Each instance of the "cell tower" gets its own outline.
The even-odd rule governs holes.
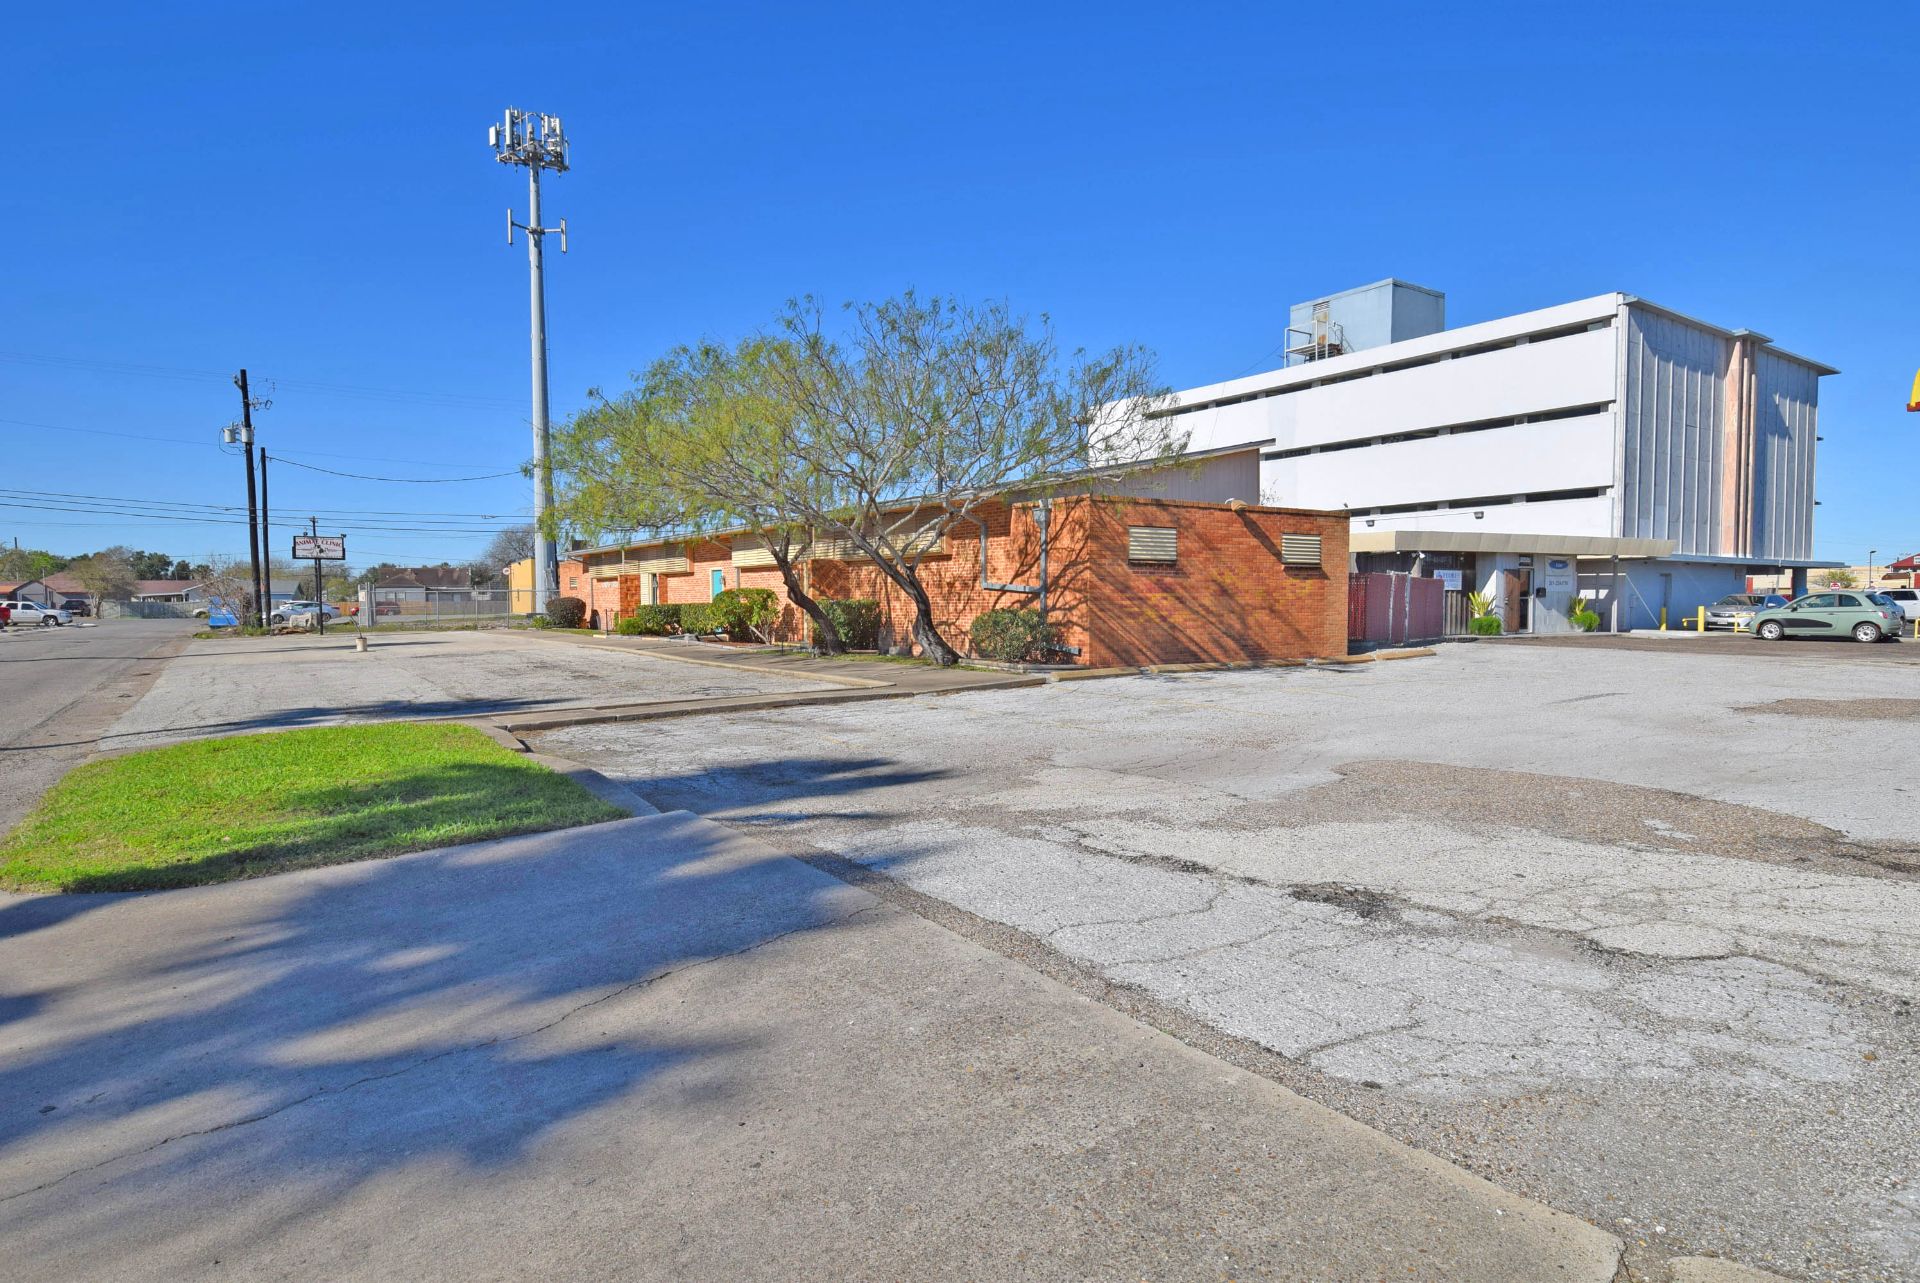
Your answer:
[[[541,226],[541,171],[565,172],[569,168],[567,140],[558,116],[508,108],[501,123],[490,127],[489,138],[500,163],[527,167],[529,174],[529,215],[527,223],[516,222],[510,207],[507,214],[509,246],[517,228],[527,233],[530,271],[531,357],[535,544],[533,574],[534,612],[544,612],[549,598],[557,589],[557,566],[554,547],[546,529],[545,517],[553,501],[549,445],[547,356],[544,292],[543,243],[546,233],[558,231],[563,254],[567,248],[567,220],[552,228]]]

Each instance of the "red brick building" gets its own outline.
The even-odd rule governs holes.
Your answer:
[[[1348,580],[1348,521],[1346,513],[1142,495],[1081,494],[1052,497],[1047,542],[1047,612],[1080,663],[1095,667],[1316,657],[1345,654]],[[769,588],[783,607],[774,631],[777,640],[805,641],[809,622],[788,600],[779,572],[751,532],[740,531],[691,540],[638,543],[581,552],[591,619],[609,625],[641,604],[707,602],[722,588]],[[1035,606],[1038,595],[997,590],[981,584],[1039,584],[1041,542],[1037,498],[988,503],[978,510],[979,526],[961,522],[921,561],[920,574],[944,638],[965,654],[969,651],[968,625],[982,610]],[[805,590],[818,598],[872,598],[882,605],[882,647],[901,650],[911,644],[912,603],[852,546],[823,541],[800,568]]]

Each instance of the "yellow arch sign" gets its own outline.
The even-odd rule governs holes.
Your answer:
[[[1920,412],[1920,372],[1917,372],[1911,397],[1907,409],[1911,412]]]

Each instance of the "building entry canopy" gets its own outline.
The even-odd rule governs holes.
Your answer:
[[[1677,545],[1674,540],[1601,536],[1412,529],[1384,530],[1354,529],[1349,539],[1352,553],[1438,553],[1509,554],[1578,557],[1618,557],[1624,559],[1645,559],[1671,557]]]

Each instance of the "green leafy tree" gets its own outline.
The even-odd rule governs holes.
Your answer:
[[[813,620],[817,648],[828,653],[844,652],[845,644],[834,623],[808,591],[798,569],[813,544],[813,530],[803,513],[832,502],[829,480],[790,446],[801,433],[792,421],[793,407],[779,398],[773,377],[777,341],[751,338],[731,347],[711,343],[677,348],[651,366],[629,391],[613,399],[594,392],[594,403],[557,432],[552,453],[562,480],[552,517],[591,537],[610,532],[680,532],[691,536],[738,524],[758,532],[793,604]]]
[[[168,579],[174,560],[166,554],[158,552],[134,551],[129,560],[135,579]]]
[[[809,502],[800,511],[817,531],[851,541],[913,605],[912,635],[924,655],[946,666],[960,657],[939,631],[919,567],[984,504],[1017,489],[1044,489],[1059,484],[1064,475],[1096,462],[1144,463],[1172,458],[1182,445],[1172,417],[1160,414],[1172,397],[1155,382],[1150,354],[1124,345],[1103,353],[1061,352],[1048,319],[1015,315],[1005,303],[969,305],[908,292],[894,299],[845,308],[846,325],[836,334],[812,300],[791,304],[779,320],[775,388],[801,429],[788,446],[828,481],[829,503]]]
[[[44,549],[24,549],[8,547],[0,550],[0,581],[15,582],[44,579],[47,575],[57,573],[69,564],[67,559]]]
[[[951,531],[972,521],[978,508],[1014,490],[1042,490],[1092,462],[1151,462],[1176,455],[1179,444],[1148,354],[1135,347],[1061,353],[1048,319],[1016,315],[1005,304],[969,305],[908,292],[894,299],[844,308],[844,325],[829,327],[825,311],[812,299],[793,302],[777,317],[770,334],[733,347],[682,348],[650,370],[631,395],[594,406],[563,432],[555,463],[568,476],[556,515],[586,530],[713,527],[734,520],[768,532],[767,547],[795,603],[811,617],[826,649],[839,649],[839,634],[791,569],[817,537],[847,540],[913,604],[912,634],[923,654],[945,665],[960,655],[940,634],[919,568]]]

